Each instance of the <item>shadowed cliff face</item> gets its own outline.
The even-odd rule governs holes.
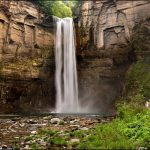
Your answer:
[[[43,16],[44,15],[35,4],[28,1],[8,1],[0,0],[0,104],[1,106],[0,113],[33,112],[39,112],[43,110],[46,111],[54,105],[55,92],[54,89],[54,53],[53,49],[54,41],[53,37],[52,18]]]
[[[98,112],[106,114],[110,114],[114,113],[115,101],[120,94],[123,88],[124,80],[125,75],[129,65],[135,58],[132,45],[132,38],[136,36],[135,33],[136,32],[134,27],[142,21],[146,23],[146,18],[150,18],[149,11],[150,3],[147,1],[107,1],[86,1],[81,5],[80,12],[79,22],[78,22],[80,29],[80,49],[77,50],[78,56],[78,62],[79,84],[79,96],[83,104],[89,111],[94,112]],[[142,43],[139,41],[138,43]]]

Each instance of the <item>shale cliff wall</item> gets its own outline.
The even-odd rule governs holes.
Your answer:
[[[0,109],[0,113],[4,113],[27,112],[36,111],[40,112],[43,106],[46,112],[46,107],[49,108],[53,105],[54,101],[54,59],[53,48],[54,44],[53,33],[53,26],[52,18],[44,15],[36,4],[27,0],[22,1],[18,0],[0,0],[0,103],[1,107]]]
[[[36,50],[45,47],[49,47],[53,45],[53,38],[52,31],[50,28],[51,24],[45,22],[48,21],[48,18],[44,18],[44,14],[40,12],[39,8],[35,5],[32,3],[28,1],[13,1],[1,0],[0,3],[0,47],[1,51],[0,54],[5,53],[15,55],[17,52],[18,56],[20,54],[27,53],[33,50],[33,52],[37,52],[39,50]]]
[[[101,0],[99,1],[87,1],[83,2],[82,7],[81,5],[80,26],[82,31],[81,34],[82,36],[81,45],[93,45],[98,49],[117,49],[121,43],[123,45],[127,43],[126,42],[131,36],[132,35],[134,26],[143,19],[149,17],[149,12],[150,2],[147,0],[140,1],[138,0],[123,1],[119,0],[113,1],[115,0]]]
[[[141,43],[143,43],[140,48],[142,52],[143,50],[148,51],[150,46],[149,40],[150,34],[149,35],[150,26],[149,22],[150,14],[150,2],[146,0],[144,1],[135,0],[131,1],[115,0],[93,0],[89,1],[84,1],[81,6],[80,10],[79,21],[78,23],[80,28],[80,49],[77,50],[78,56],[79,68],[78,66],[79,78],[79,94],[84,106],[89,105],[86,109],[90,108],[95,111],[104,113],[109,114],[113,114],[115,101],[121,93],[123,89],[125,75],[127,70],[129,66],[136,58],[135,49],[134,48]],[[142,23],[145,30],[140,30],[140,26],[137,26]],[[140,31],[140,38],[138,38],[138,32],[137,27]],[[150,56],[147,53],[147,57]]]

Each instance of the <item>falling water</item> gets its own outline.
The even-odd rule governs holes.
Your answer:
[[[71,18],[66,18],[62,19],[57,19],[56,24],[56,32],[55,47],[56,73],[55,78],[56,76],[56,112],[59,113],[74,113],[78,112],[78,91],[77,72],[76,65],[75,46],[75,39],[74,26],[73,19]]]

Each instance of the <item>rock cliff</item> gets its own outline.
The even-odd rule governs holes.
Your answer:
[[[28,0],[23,1],[15,0],[0,0],[0,103],[1,107],[0,109],[0,113],[23,112],[40,111],[42,106],[47,107],[53,104],[54,98],[54,67],[53,44],[54,46],[53,38],[52,17],[46,17],[41,11],[37,5],[32,2]]]
[[[133,31],[133,27],[142,19],[149,17],[149,12],[150,2],[146,0],[142,1],[131,0],[131,1],[109,0],[102,0],[98,1],[86,1],[82,4],[81,8],[80,21],[80,27],[82,31],[81,34],[82,36],[81,45],[87,45],[85,46],[93,45],[98,49],[117,49],[120,44],[124,45],[126,42],[131,36]]]
[[[89,104],[95,110],[107,113],[113,113],[114,100],[120,95],[123,88],[123,84],[126,71],[130,63],[135,60],[135,51],[133,51],[133,47],[133,42],[137,41],[132,39],[137,39],[137,33],[135,28],[141,22],[145,22],[145,30],[149,33],[149,27],[148,18],[150,18],[150,2],[145,0],[145,1],[134,0],[132,1],[110,0],[100,0],[98,1],[93,0],[89,1],[84,1],[81,6],[80,10],[79,21],[78,23],[80,28],[80,45],[81,49],[76,52],[78,52],[79,72],[79,78],[80,98],[83,102],[84,105]],[[143,36],[142,36],[143,46],[142,44],[141,49],[145,47],[146,51],[150,45],[148,41],[149,34]],[[142,43],[140,39],[134,45],[137,45],[138,43]],[[141,31],[141,36],[144,31]]]
[[[1,56],[2,54],[3,53],[12,54],[12,58],[14,54],[15,55],[19,55],[25,53],[27,53],[31,51],[36,52],[42,48],[45,47],[49,47],[53,45],[53,40],[52,35],[51,24],[45,21],[48,21],[48,18],[44,18],[44,14],[40,12],[39,8],[35,5],[32,3],[28,1],[11,1],[1,0],[0,3],[0,42]]]

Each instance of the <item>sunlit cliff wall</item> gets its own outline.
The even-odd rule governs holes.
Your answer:
[[[27,112],[36,111],[40,112],[42,106],[46,112],[46,107],[49,108],[54,102],[54,59],[53,48],[54,44],[53,33],[53,26],[52,18],[44,15],[36,4],[27,0],[22,1],[18,0],[0,0],[0,103],[1,107],[0,109],[0,113],[4,113]]]

